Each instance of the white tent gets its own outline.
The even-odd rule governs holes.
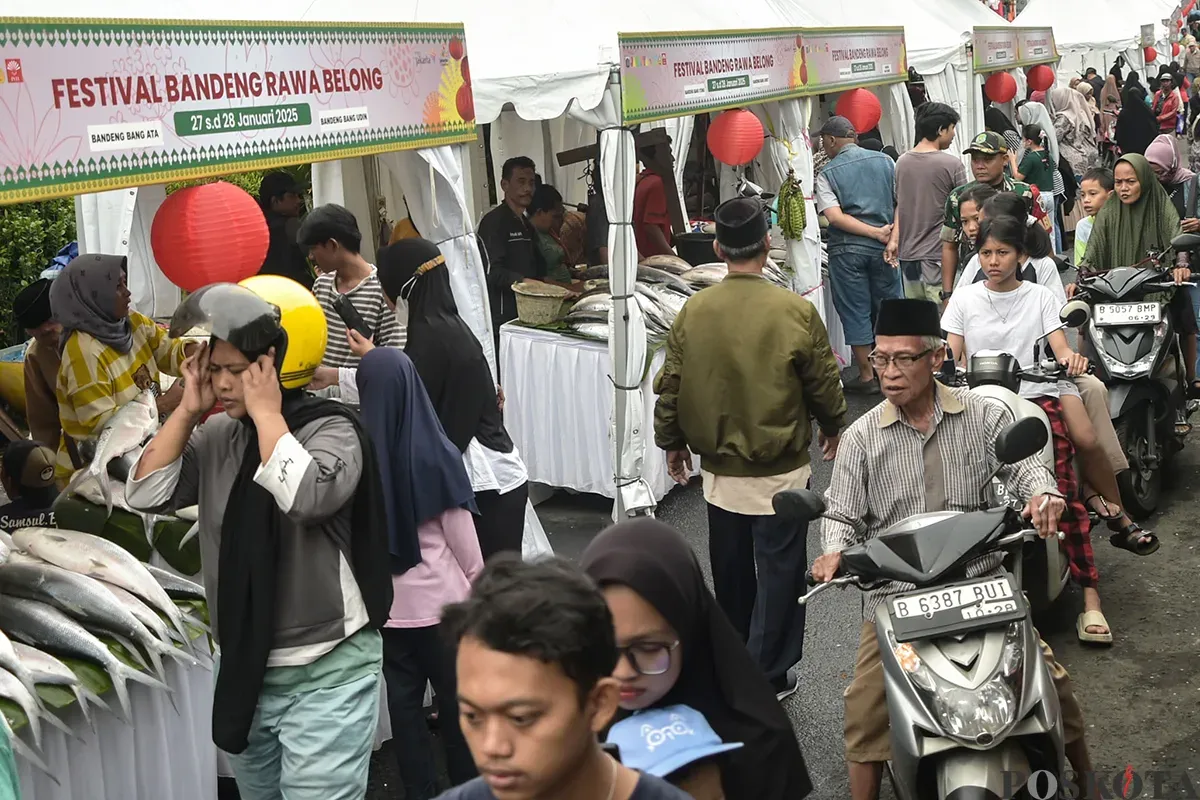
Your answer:
[[[1054,29],[1056,43],[1062,58],[1057,71],[1062,81],[1081,74],[1088,67],[1094,67],[1103,75],[1113,66],[1120,55],[1131,67],[1140,71],[1143,67],[1142,52],[1139,42],[1141,25],[1156,23],[1161,29],[1161,19],[1168,15],[1153,7],[1158,2],[1125,2],[1121,0],[1032,0],[1015,21],[1016,26],[1049,27]]]

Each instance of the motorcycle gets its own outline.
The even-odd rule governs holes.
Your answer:
[[[843,551],[838,576],[812,589],[798,601],[803,604],[834,586],[853,586],[865,592],[892,581],[915,584],[915,589],[889,597],[877,610],[875,626],[880,646],[889,716],[892,758],[887,767],[899,800],[1009,797],[1015,778],[1045,769],[1061,779],[1066,766],[1060,705],[1022,591],[1021,559],[1016,559],[1014,571],[964,580],[966,565],[983,554],[1016,550],[1037,536],[1013,508],[1006,506],[982,511],[924,513],[905,519],[877,537]],[[1049,440],[1049,429],[1039,420],[1027,417],[1004,428],[994,444],[1000,465],[1015,463],[1039,452]],[[788,490],[774,496],[775,514],[806,523],[824,516],[863,531],[862,523],[829,513],[820,497],[809,490]],[[986,494],[995,473],[979,489]]]
[[[1190,430],[1187,377],[1178,338],[1164,301],[1145,299],[1150,294],[1180,288],[1173,281],[1169,264],[1164,265],[1162,253],[1153,252],[1139,265],[1115,268],[1099,274],[1079,274],[1075,298],[1089,305],[1089,318],[1081,336],[1081,347],[1085,342],[1099,377],[1109,388],[1111,419],[1131,468],[1117,476],[1123,503],[1132,518],[1142,520],[1156,511],[1161,497],[1163,476],[1170,459],[1181,449]],[[1200,237],[1185,234],[1172,243],[1181,250],[1200,243]]]
[[[984,397],[1009,410],[1015,420],[1036,419],[1043,425],[1047,433],[1047,442],[1037,454],[1038,461],[1051,475],[1055,474],[1055,459],[1050,436],[1050,422],[1042,408],[1018,394],[1021,382],[1052,384],[1068,378],[1066,368],[1052,359],[1040,360],[1042,344],[1050,334],[1066,328],[1078,328],[1087,321],[1087,306],[1078,300],[1065,305],[1060,315],[1062,325],[1044,336],[1035,345],[1034,368],[1022,370],[1015,357],[1008,353],[978,354],[972,357],[965,372],[957,369],[950,355],[943,367],[942,381],[950,385],[967,385],[972,393]],[[1020,553],[1013,553],[1014,560],[1019,555],[1026,578],[1024,585],[1030,604],[1036,613],[1050,607],[1063,592],[1069,579],[1069,560],[1061,541],[1053,538],[1029,543]],[[1013,503],[1002,481],[993,479],[987,508]]]

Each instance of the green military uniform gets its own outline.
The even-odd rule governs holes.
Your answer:
[[[960,213],[960,198],[967,191],[979,185],[980,181],[971,181],[952,190],[947,199],[945,207],[945,216],[940,238],[944,242],[956,243],[960,241],[962,227]],[[991,132],[985,132],[976,137],[966,152],[990,156],[1008,154],[1008,145],[1002,135]],[[1005,174],[1000,185],[996,189],[1001,192],[1015,193],[1026,201],[1028,208],[1034,208],[1035,193],[1029,184],[1018,181]]]

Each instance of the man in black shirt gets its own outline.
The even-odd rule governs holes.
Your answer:
[[[501,187],[504,195],[504,201],[484,216],[479,225],[479,237],[485,248],[489,266],[487,279],[494,332],[498,352],[499,326],[516,318],[515,298],[511,285],[526,278],[542,278],[545,274],[545,267],[535,245],[533,229],[524,215],[532,200],[537,178],[534,162],[527,157],[519,156],[507,160],[502,167]]]
[[[273,274],[288,277],[308,288],[312,286],[313,276],[304,251],[297,241],[297,234],[300,228],[300,217],[304,209],[304,188],[290,173],[279,171],[266,174],[260,184],[259,203],[267,223],[270,237],[268,251],[259,274]]]
[[[464,735],[481,776],[442,795],[440,800],[541,800],[551,798],[578,800],[687,800],[689,795],[659,779],[625,767],[604,752],[596,738],[617,712],[621,686],[612,676],[619,659],[611,613],[601,592],[577,568],[558,558],[525,564],[515,555],[500,554],[487,564],[465,602],[445,607],[441,623],[457,647],[458,696]]]

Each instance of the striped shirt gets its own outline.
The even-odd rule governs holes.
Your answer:
[[[376,269],[372,265],[372,272],[356,286],[343,295],[353,306],[373,334],[373,343],[377,346],[403,348],[406,342],[405,329],[399,324],[393,311],[388,308],[382,286],[378,278]],[[322,365],[327,367],[344,368],[356,368],[360,359],[352,354],[346,332],[346,325],[335,309],[333,302],[337,294],[336,273],[332,272],[318,276],[312,290],[325,314],[328,326],[328,337]]]
[[[951,389],[937,383],[934,417],[928,435],[910,425],[891,402],[886,400],[852,424],[841,437],[826,500],[828,512],[863,522],[867,531],[861,540],[850,526],[825,518],[822,523],[822,545],[825,553],[839,552],[851,546],[876,537],[904,519],[922,513],[940,511],[970,512],[978,509],[981,488],[997,464],[993,445],[1001,430],[1012,421],[1011,411],[963,389]],[[1039,494],[1059,494],[1054,476],[1034,457],[1002,470],[999,474],[1018,497],[1029,498]],[[913,590],[913,585],[894,581],[865,595],[863,605],[864,621],[874,621],[876,610],[889,596]],[[996,571],[1002,563],[1003,553],[984,554],[967,565],[966,577],[979,577]]]
[[[63,433],[77,441],[95,436],[101,426],[121,407],[151,385],[158,386],[161,371],[178,376],[187,342],[181,339],[170,339],[165,331],[147,317],[131,311],[129,316],[132,332],[132,345],[128,353],[122,353],[104,344],[88,333],[77,331],[66,342],[57,379],[56,394]],[[67,480],[74,469],[65,445],[59,443],[55,476],[60,480]]]

